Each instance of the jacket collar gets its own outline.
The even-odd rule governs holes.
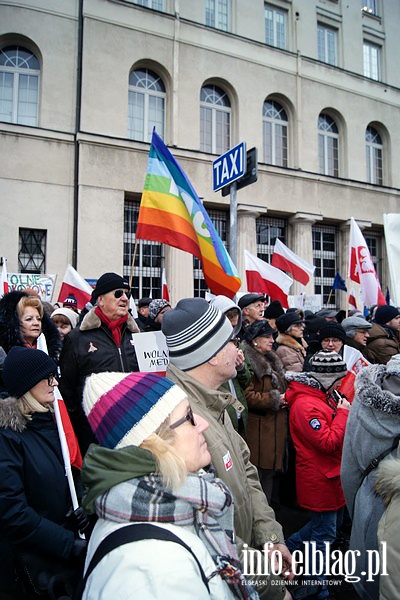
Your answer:
[[[18,400],[14,397],[11,396],[7,398],[0,400],[0,428],[7,428],[17,432],[21,432],[26,428],[28,420],[22,414],[18,406]]]
[[[81,332],[82,331],[87,331],[100,328],[102,324],[100,319],[95,312],[95,307],[93,307],[84,317],[79,328]],[[139,333],[140,331],[138,326],[136,322],[130,313],[128,313],[128,319],[126,325],[127,329],[132,333]]]

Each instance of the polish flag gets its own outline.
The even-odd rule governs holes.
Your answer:
[[[63,302],[66,297],[70,294],[72,294],[76,297],[78,306],[79,309],[83,309],[90,300],[93,289],[79,274],[71,265],[68,264],[58,298],[58,302]]]
[[[271,265],[284,271],[290,273],[293,279],[305,285],[307,284],[314,273],[315,267],[304,260],[297,255],[285,245],[276,237],[273,255],[272,254]]]
[[[170,302],[169,292],[166,279],[165,269],[162,269],[161,288],[161,297],[168,302]]]
[[[358,310],[358,308],[355,294],[354,287],[352,287],[348,298],[348,304],[357,310]]]
[[[361,369],[370,365],[369,361],[363,356],[359,350],[345,344],[343,352],[343,358],[347,366],[347,374],[342,380],[338,389],[339,392],[345,395],[350,404],[353,401],[355,393],[354,387],[355,379]]]
[[[2,268],[0,278],[0,297],[9,292],[9,288],[6,263],[6,258],[2,256]]]
[[[278,300],[284,308],[288,308],[288,295],[290,287],[293,282],[291,278],[280,270],[274,267],[245,250],[245,266],[247,286],[248,292],[260,293],[264,293],[268,294],[271,300]]]
[[[360,284],[361,290],[365,305],[370,306],[375,304],[380,305],[387,304],[381,289],[379,281],[364,237],[359,227],[353,217],[351,217],[350,238],[350,242],[349,247],[350,251],[349,260],[349,278],[356,283]]]

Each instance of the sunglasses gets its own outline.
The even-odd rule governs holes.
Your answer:
[[[196,424],[192,410],[192,409],[189,405],[186,415],[180,419],[170,425],[170,429],[174,429],[178,427],[186,422],[190,422],[192,426],[196,426]]]
[[[124,294],[125,294],[128,299],[131,297],[131,292],[130,290],[120,289],[116,289],[118,290],[114,290],[114,297],[117,299],[121,298]]]
[[[47,381],[49,386],[52,386],[53,383],[56,378],[56,375],[54,374],[52,374],[47,377]]]

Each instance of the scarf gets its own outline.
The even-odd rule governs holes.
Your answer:
[[[112,337],[117,347],[120,347],[122,335],[122,329],[123,325],[127,322],[128,316],[127,314],[119,319],[113,320],[109,319],[97,305],[94,312],[100,319],[105,326],[111,331]]]
[[[239,560],[234,542],[233,521],[233,500],[229,490],[222,481],[216,478],[214,472],[201,471],[195,474],[189,473],[183,485],[175,492],[165,488],[159,476],[153,473],[126,481],[112,488],[96,500],[96,513],[101,518],[117,522],[149,522],[172,523],[181,526],[194,527],[197,535],[205,545],[215,564],[216,568],[209,578],[218,575],[225,581],[236,598],[243,599],[258,598],[251,586],[247,586],[245,578],[241,572]]]

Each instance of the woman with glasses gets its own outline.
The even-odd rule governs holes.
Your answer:
[[[128,279],[111,272],[101,275],[92,294],[93,306],[86,314],[78,326],[73,329],[65,338],[60,358],[60,369],[61,373],[60,390],[69,412],[78,439],[81,452],[83,456],[91,442],[96,442],[82,409],[82,393],[85,380],[90,374],[106,371],[130,372],[139,370],[132,334],[140,331],[128,308],[131,293]]]
[[[86,542],[78,537],[78,528],[88,525],[87,516],[81,510],[76,516],[71,510],[72,506],[60,443],[52,409],[54,398],[54,388],[57,384],[56,374],[57,366],[53,359],[40,350],[15,346],[8,352],[3,365],[3,382],[9,397],[0,399],[0,597],[10,599],[25,599],[34,597],[35,590],[46,593],[47,584],[60,572],[73,580],[79,576],[79,561],[83,562]]]
[[[215,476],[204,435],[208,422],[191,410],[186,393],[169,379],[150,373],[99,373],[88,377],[84,390],[83,407],[99,444],[90,447],[86,455],[83,476],[86,493],[84,505],[89,512],[97,514],[98,519],[89,544],[85,568],[87,576],[83,600],[103,600],[111,598],[139,598],[143,600],[164,600],[258,598],[242,577],[233,534],[233,501],[229,489]],[[124,545],[117,540],[113,549],[102,554],[97,566],[91,562],[103,539],[114,533],[127,536]]]

